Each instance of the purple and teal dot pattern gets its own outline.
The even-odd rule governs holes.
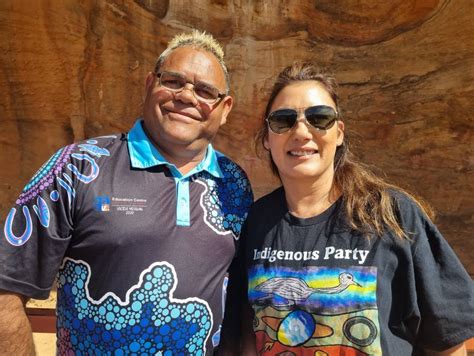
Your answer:
[[[69,161],[69,157],[75,146],[74,143],[57,151],[35,174],[30,181],[24,188],[16,202],[16,204],[23,205],[37,197],[43,191],[53,184],[56,176],[61,172],[63,168]]]
[[[17,208],[12,208],[9,213],[5,222],[4,231],[4,236],[9,243],[14,246],[20,246],[24,244],[31,238],[34,228],[34,223],[32,217],[32,212],[35,211],[39,223],[48,230],[51,218],[50,207],[46,200],[49,194],[51,202],[58,202],[61,197],[60,193],[55,188],[62,188],[66,191],[70,208],[76,193],[71,176],[64,172],[66,167],[75,175],[79,182],[88,184],[95,180],[98,176],[100,171],[99,167],[94,158],[86,154],[72,153],[76,146],[72,144],[57,151],[35,174],[23,190],[16,202],[21,208],[24,219],[23,232],[18,233],[18,229],[14,233],[15,217],[17,213]],[[97,157],[111,155],[107,149],[95,146],[91,143],[98,141],[94,140],[89,140],[87,144],[79,145],[82,151],[85,151]],[[90,166],[90,171],[89,175],[82,174],[77,166],[72,163],[71,157],[78,161],[87,161]],[[36,205],[33,203],[36,198]]]

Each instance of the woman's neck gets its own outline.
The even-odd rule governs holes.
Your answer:
[[[314,179],[310,181],[283,181],[283,185],[285,190],[285,195],[289,212],[296,217],[307,218],[319,215],[331,206],[341,195],[338,189],[334,186],[332,176],[331,179],[320,181],[314,181]]]

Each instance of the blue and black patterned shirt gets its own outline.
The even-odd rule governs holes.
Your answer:
[[[241,227],[253,198],[248,179],[241,168],[209,145],[204,160],[188,174],[182,175],[175,166],[167,162],[146,136],[140,120],[128,134],[98,137],[62,148],[46,162],[27,185],[6,218],[0,245],[0,289],[35,298],[47,298],[56,275],[58,280],[57,329],[59,355],[72,351],[93,354],[145,354],[201,355],[210,354],[219,341],[227,282],[227,271],[234,257]]]

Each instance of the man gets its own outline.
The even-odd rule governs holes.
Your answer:
[[[219,342],[227,283],[227,271],[233,259],[242,223],[253,198],[245,173],[234,163],[213,148],[210,143],[232,108],[233,100],[229,93],[229,81],[222,50],[212,36],[195,31],[174,38],[159,58],[154,72],[147,75],[143,120],[138,120],[128,134],[99,137],[65,147],[52,156],[26,186],[6,219],[0,244],[0,304],[0,354],[23,355],[34,353],[31,332],[24,310],[26,298],[46,298],[57,274],[58,291],[57,312],[57,350],[59,354],[78,353],[98,354],[109,353],[117,355],[134,353],[188,355],[211,354]]]

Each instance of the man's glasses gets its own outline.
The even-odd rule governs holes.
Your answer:
[[[219,101],[227,95],[224,93],[220,93],[217,88],[209,84],[199,81],[194,83],[187,80],[182,74],[171,72],[160,72],[155,74],[159,80],[159,85],[173,92],[177,93],[183,90],[187,83],[194,85],[192,89],[193,94],[198,101],[208,104],[214,104]]]
[[[332,127],[338,116],[338,114],[333,107],[322,105],[308,107],[304,111],[305,120],[310,126],[319,130],[326,130]],[[280,109],[270,113],[267,117],[266,121],[271,131],[277,134],[285,133],[294,127],[298,118],[298,111],[291,109]]]

